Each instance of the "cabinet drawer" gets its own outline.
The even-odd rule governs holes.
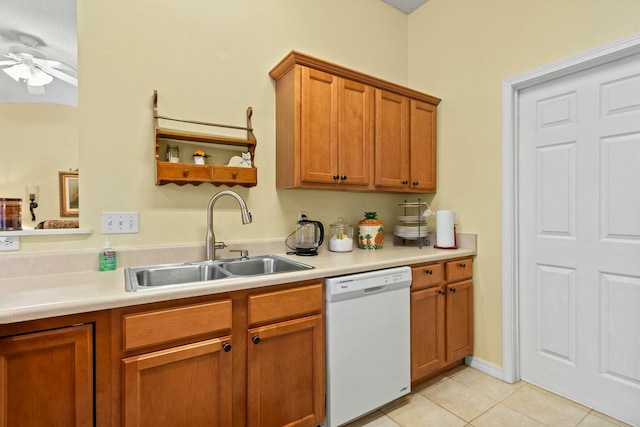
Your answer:
[[[454,261],[446,262],[446,278],[448,282],[456,281],[471,278],[472,276],[472,258],[467,258]]]
[[[157,162],[157,173],[159,179],[168,180],[178,180],[191,181],[196,180],[207,181],[211,181],[211,170],[209,166],[205,165],[177,164],[164,162]]]
[[[249,324],[251,325],[290,318],[298,317],[309,314],[322,312],[323,304],[323,298],[322,283],[312,285],[250,296],[248,302]]]
[[[257,179],[257,168],[230,167],[218,166],[211,169],[211,180],[214,182],[235,182],[242,185],[243,183],[256,185]]]
[[[444,271],[443,264],[439,263],[437,264],[433,264],[422,266],[412,268],[412,291],[415,290],[431,287],[440,284],[444,279]]]
[[[124,351],[142,347],[166,343],[172,341],[220,331],[225,331],[231,329],[232,323],[232,300],[224,300],[215,302],[199,304],[132,314],[123,315],[123,341]]]

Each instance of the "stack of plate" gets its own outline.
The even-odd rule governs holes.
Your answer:
[[[407,239],[414,240],[420,237],[426,237],[428,233],[427,228],[427,222],[424,216],[415,215],[413,216],[398,216],[398,223],[393,231],[395,236]]]
[[[394,235],[400,237],[407,239],[416,239],[419,237],[427,237],[428,233],[427,229],[425,225],[420,227],[416,226],[405,226],[397,225],[394,231]]]

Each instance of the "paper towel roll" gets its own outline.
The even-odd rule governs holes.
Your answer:
[[[451,210],[441,210],[436,212],[436,229],[437,233],[436,238],[437,241],[435,247],[440,248],[453,249],[457,248],[455,233],[455,212]]]

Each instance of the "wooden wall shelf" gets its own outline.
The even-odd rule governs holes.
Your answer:
[[[251,123],[251,118],[253,111],[251,107],[247,107],[247,127],[242,127],[189,120],[177,119],[159,115],[157,106],[158,102],[158,92],[154,91],[153,105],[154,109],[155,135],[156,181],[156,185],[162,185],[173,183],[180,185],[190,184],[197,185],[207,182],[217,186],[224,185],[232,186],[239,185],[247,187],[257,186],[257,169],[254,164],[255,148],[257,143]],[[224,165],[203,165],[183,162],[177,163],[165,161],[161,156],[161,145],[172,141],[178,141],[194,145],[211,144],[212,148],[224,146],[233,147],[243,147],[251,154],[251,167],[240,167]],[[159,126],[159,120],[187,123],[193,125],[243,130],[247,131],[247,139],[220,136],[211,134],[171,129]]]

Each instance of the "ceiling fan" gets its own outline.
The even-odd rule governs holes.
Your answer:
[[[29,93],[34,94],[45,94],[44,86],[50,83],[56,78],[69,84],[78,87],[77,71],[73,67],[61,62],[47,59],[46,56],[36,49],[40,41],[34,37],[24,34],[18,34],[17,38],[24,45],[20,46],[9,46],[9,53],[0,53],[0,57],[8,58],[8,60],[0,60],[0,68],[7,74],[17,82],[25,82]]]

